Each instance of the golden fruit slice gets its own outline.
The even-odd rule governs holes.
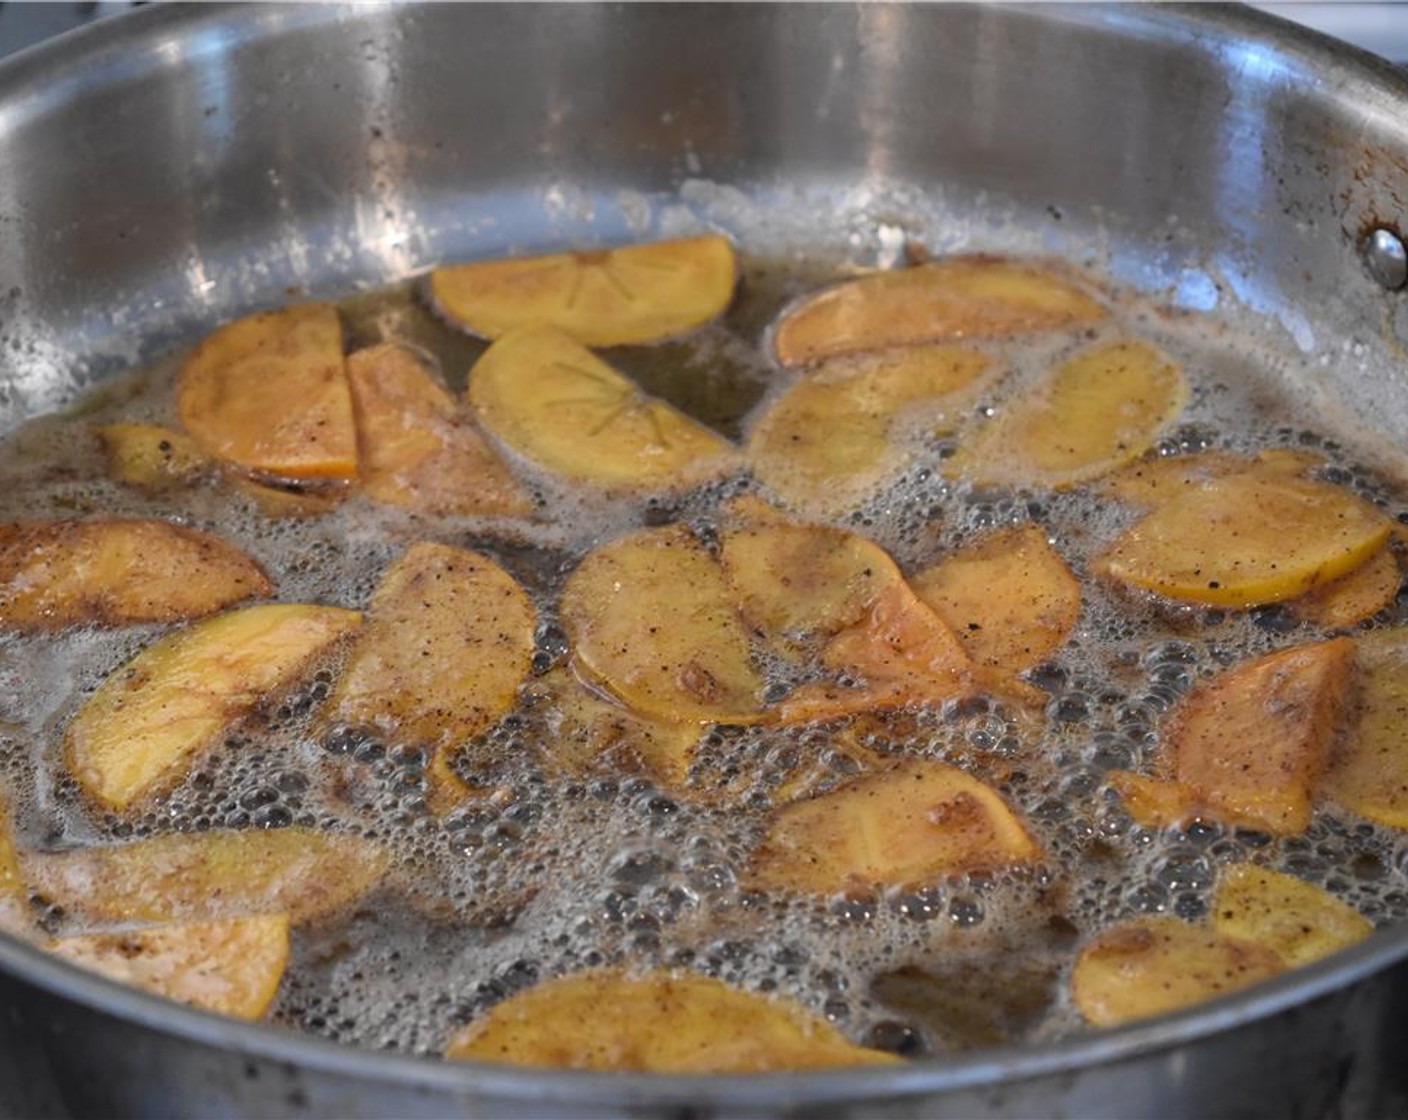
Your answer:
[[[1374,926],[1353,908],[1322,889],[1288,875],[1244,862],[1227,867],[1223,872],[1212,905],[1214,929],[1224,936],[1253,943],[1276,952],[1290,968],[1303,966],[1362,940],[1372,932]]]
[[[107,455],[109,474],[117,481],[146,490],[160,490],[186,485],[213,471],[213,463],[190,438],[171,429],[157,425],[137,423],[116,423],[95,428]]]
[[[867,891],[878,885],[906,885],[973,870],[997,870],[1029,864],[1040,858],[1040,850],[1025,826],[995,791],[959,768],[932,761],[911,761],[858,779],[830,793],[782,808],[777,814],[753,858],[750,880],[756,887],[824,894]]]
[[[646,489],[685,487],[725,474],[736,465],[734,446],[713,431],[651,395],[561,331],[551,327],[533,326],[516,329],[494,343],[471,369],[466,397],[479,423],[499,441],[540,468],[570,480],[609,488]]]
[[[1293,477],[1275,477],[1253,472],[1213,479],[1161,505],[1117,539],[1093,567],[1118,580],[1172,599],[1226,607],[1246,607],[1292,599],[1355,570],[1381,549],[1389,534],[1389,521],[1378,511],[1337,486]]]
[[[257,563],[216,536],[155,520],[139,519],[98,519],[87,521],[22,522],[0,526],[0,625],[31,629],[50,629],[86,623],[114,626],[153,622],[170,622],[211,613],[242,600],[270,595],[273,586]]]
[[[1108,784],[1120,797],[1122,806],[1134,821],[1147,828],[1159,829],[1179,827],[1194,818],[1206,807],[1201,805],[1196,794],[1180,783],[1126,771],[1116,771],[1108,775]]]
[[[1398,560],[1390,549],[1384,548],[1365,563],[1348,574],[1328,583],[1322,584],[1290,604],[1291,611],[1300,620],[1328,630],[1350,628],[1372,617],[1394,601],[1402,581]]]
[[[736,261],[731,243],[720,235],[626,246],[616,249],[481,262],[435,269],[428,280],[431,299],[442,314],[460,327],[492,340],[529,323],[555,326],[587,346],[598,347],[658,341],[694,329],[721,314],[731,301],[736,281]]]
[[[330,512],[350,496],[351,488],[340,485],[308,487],[266,485],[243,477],[234,477],[231,481],[235,490],[250,501],[262,516],[276,519],[320,517]]]
[[[1180,369],[1157,350],[1141,342],[1122,342],[1090,348],[1061,364],[1043,383],[1010,403],[966,441],[944,465],[945,473],[984,486],[1041,486],[1063,488],[1105,474],[1140,456],[1152,445],[1161,430],[1177,416],[1188,399],[1187,384]]]
[[[357,639],[323,716],[325,722],[372,729],[396,742],[434,748],[478,735],[512,707],[518,687],[530,672],[536,612],[518,583],[493,561],[475,552],[423,541],[412,547],[387,569],[372,596],[367,621]]]
[[[733,989],[719,981],[686,973],[652,972],[636,977],[613,969],[580,973],[543,983],[497,1005],[459,1032],[446,1048],[446,1058],[543,1067],[670,1073],[739,1073],[897,1063],[895,1056],[851,1045],[831,1024],[794,1004]]]
[[[649,718],[594,694],[567,669],[556,669],[535,681],[528,690],[531,705],[546,712],[546,737],[535,744],[547,768],[578,778],[604,770],[617,774],[645,771],[667,788],[681,791],[686,784],[691,756],[702,734],[697,723],[664,721]]]
[[[161,639],[106,679],[66,728],[64,747],[67,763],[82,788],[103,806],[119,812],[175,783],[198,755],[210,747],[225,728],[254,708],[267,695],[290,682],[309,660],[360,623],[357,613],[336,608],[291,604],[265,604],[227,613]]]
[[[307,304],[254,315],[221,327],[199,344],[179,371],[175,402],[181,424],[204,452],[255,474],[295,480],[353,480],[357,472],[356,436],[351,399],[344,368],[341,328],[336,311],[331,305]]]
[[[28,933],[31,925],[28,909],[28,890],[23,876],[15,841],[13,823],[10,808],[4,798],[0,796],[0,929],[22,936]]]
[[[885,586],[872,602],[863,618],[831,639],[821,652],[821,665],[833,675],[831,680],[811,682],[793,690],[777,708],[777,717],[782,724],[830,719],[867,711],[937,704],[971,694],[976,686],[975,669],[955,634],[931,609],[921,602],[902,580]]]
[[[434,515],[524,516],[532,511],[532,499],[460,411],[452,396],[434,380],[415,351],[394,341],[358,351],[346,360],[357,426],[362,488],[375,501]]]
[[[672,526],[633,533],[596,549],[585,558],[565,584],[559,615],[572,644],[574,663],[583,674],[646,716],[672,722],[751,722],[760,719],[763,682],[751,661],[748,637],[720,567],[685,528]]]
[[[252,1021],[262,1017],[274,999],[289,957],[289,920],[286,914],[272,914],[157,927],[117,933],[104,933],[60,938],[45,945],[51,952],[79,966],[125,984],[210,1011]]]
[[[1078,618],[1081,605],[1080,586],[1039,527],[1030,526],[995,532],[916,575],[910,583],[918,597],[948,625],[974,662],[1014,673],[1039,665],[1062,646]]]
[[[1331,740],[1346,701],[1355,657],[1354,643],[1343,638],[1301,646],[1257,658],[1228,670],[1191,691],[1172,713],[1162,735],[1173,760],[1173,777],[1223,821],[1277,835],[1296,835],[1309,826],[1314,789],[1328,761]]]
[[[784,366],[807,365],[840,355],[965,338],[980,338],[1084,326],[1105,318],[1105,310],[1072,283],[1038,266],[971,256],[869,275],[826,289],[803,300],[784,315],[774,335],[774,351]]]
[[[829,526],[772,520],[723,533],[721,543],[721,562],[732,595],[746,623],[763,636],[802,641],[819,636],[828,637],[860,621],[884,589],[904,582],[897,565],[878,545],[857,534]]]
[[[1101,481],[1101,492],[1133,505],[1152,508],[1194,489],[1209,480],[1237,474],[1252,473],[1264,477],[1301,477],[1323,463],[1323,458],[1316,453],[1282,448],[1272,448],[1260,453],[1253,459],[1221,451],[1210,451],[1186,455],[1144,457]]]
[[[954,430],[981,377],[992,366],[990,358],[971,350],[931,346],[899,349],[830,363],[807,375],[774,402],[753,425],[747,447],[748,462],[757,478],[790,506],[817,516],[834,516],[858,505],[909,463],[926,438]]]
[[[1182,1009],[1249,986],[1285,971],[1286,965],[1277,953],[1254,943],[1226,937],[1208,928],[1190,925],[1170,916],[1136,920],[1107,929],[1092,941],[1078,956],[1071,978],[1071,997],[1086,1020],[1095,1026],[1110,1027]]]
[[[1358,709],[1349,731],[1335,743],[1321,789],[1327,799],[1371,821],[1401,830],[1408,830],[1408,630],[1395,628],[1365,634],[1355,639],[1358,674]]]
[[[20,857],[24,875],[35,891],[73,913],[96,921],[161,923],[286,912],[291,925],[298,926],[333,915],[363,895],[380,880],[388,864],[387,854],[377,845],[354,835],[321,833],[297,826],[280,829],[167,834],[110,847],[81,849],[60,853],[30,853]]]

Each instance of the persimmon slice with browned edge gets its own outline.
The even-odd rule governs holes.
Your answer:
[[[566,582],[560,605],[560,618],[571,642],[574,663],[584,675],[646,716],[676,722],[755,722],[762,718],[763,681],[752,663],[749,639],[720,566],[684,527],[672,526],[635,532],[590,552]]]
[[[504,335],[485,352],[470,372],[466,397],[477,419],[501,444],[543,470],[569,480],[613,490],[668,490],[688,487],[723,475],[738,465],[735,449],[726,439],[641,388],[559,329],[528,325]]]
[[[103,518],[83,521],[38,521],[0,525],[0,625],[29,630],[88,624],[112,626],[176,621],[208,614],[243,600],[268,596],[274,589],[262,568],[252,559],[217,536],[152,519]]]
[[[810,1069],[895,1063],[896,1056],[855,1046],[825,1020],[786,1000],[736,990],[717,980],[693,974],[658,971],[635,976],[619,970],[594,970],[547,981],[496,1005],[456,1034],[445,1051],[447,1058],[541,1067],[668,1073],[736,1073]]]
[[[879,885],[908,885],[980,869],[994,871],[1031,864],[1040,858],[1040,850],[1028,829],[995,790],[961,769],[939,762],[914,760],[859,778],[833,791],[778,810],[753,858],[747,881],[756,887],[824,894],[868,891]]]
[[[1289,875],[1249,863],[1229,865],[1222,872],[1211,906],[1213,927],[1224,936],[1255,943],[1276,952],[1290,967],[1301,967],[1366,938],[1373,930],[1372,924],[1349,905],[1323,889]]]
[[[807,365],[838,356],[895,347],[1087,326],[1105,318],[1105,310],[1073,283],[1037,265],[971,256],[867,275],[819,291],[788,310],[778,324],[772,344],[778,360],[785,366]]]
[[[418,542],[387,568],[370,600],[366,623],[357,637],[322,717],[324,722],[368,729],[390,741],[433,749],[447,743],[460,742],[482,732],[512,707],[518,687],[529,674],[534,641],[535,611],[525,592],[507,572],[483,554],[432,542]]]
[[[1282,836],[1300,834],[1309,824],[1316,790],[1330,757],[1331,742],[1347,702],[1355,658],[1355,644],[1345,637],[1329,641],[1294,647],[1240,664],[1197,686],[1174,708],[1163,729],[1163,764],[1173,784],[1131,775],[1116,775],[1112,785],[1126,795],[1126,808],[1144,823],[1162,827],[1202,811],[1229,824]]]
[[[58,853],[24,852],[19,857],[24,878],[34,891],[81,918],[118,923],[161,923],[285,912],[295,927],[335,914],[370,890],[383,876],[390,860],[378,844],[352,834],[319,832],[299,826],[276,829],[215,830],[206,832],[165,834],[113,846],[82,848]]]
[[[524,516],[533,510],[531,497],[459,408],[452,396],[434,379],[417,353],[403,344],[387,342],[355,352],[346,360],[357,425],[362,489],[372,500],[434,515]]]
[[[69,723],[64,736],[65,760],[80,786],[101,805],[120,812],[176,783],[197,756],[214,744],[221,732],[290,680],[318,653],[360,624],[358,613],[333,607],[275,603],[228,612],[162,638],[108,677]]]
[[[117,981],[203,1009],[250,1021],[262,1018],[275,997],[290,955],[289,922],[287,914],[265,914],[217,920],[159,926],[116,932],[63,937],[46,942],[46,949],[69,962]]]
[[[357,475],[356,430],[344,363],[341,327],[336,309],[327,304],[306,304],[252,315],[219,328],[198,345],[179,370],[175,403],[181,424],[200,447],[210,455],[259,476],[299,481],[352,481]]]
[[[1408,629],[1397,627],[1364,634],[1355,639],[1358,674],[1354,718],[1346,733],[1335,741],[1322,786],[1325,799],[1373,822],[1408,832]]]
[[[710,236],[639,244],[612,249],[486,261],[438,268],[429,277],[429,293],[434,304],[447,319],[473,333],[493,340],[517,328],[532,324],[552,325],[587,346],[598,347],[659,341],[691,330],[721,315],[731,301],[737,278],[736,254],[726,237]]]

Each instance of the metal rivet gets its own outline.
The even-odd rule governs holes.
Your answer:
[[[1408,250],[1400,237],[1389,230],[1381,228],[1375,230],[1365,242],[1363,251],[1365,263],[1372,278],[1385,289],[1396,290],[1408,283]]]

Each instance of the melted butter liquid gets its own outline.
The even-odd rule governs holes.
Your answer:
[[[126,820],[86,807],[56,752],[64,724],[98,683],[163,631],[155,627],[0,638],[0,765],[15,802],[22,846],[76,847],[173,830],[304,825],[375,836],[396,854],[388,881],[340,920],[295,934],[293,960],[271,1020],[361,1046],[436,1054],[458,1027],[506,995],[538,981],[596,964],[689,967],[754,991],[778,991],[827,1016],[854,1039],[911,1054],[1049,1038],[1081,1029],[1064,989],[1080,936],[1135,914],[1204,915],[1220,864],[1253,856],[1327,887],[1382,925],[1408,916],[1402,837],[1325,809],[1304,836],[1278,841],[1204,825],[1159,835],[1133,826],[1103,785],[1107,771],[1140,766],[1154,754],[1161,717],[1195,682],[1250,656],[1319,637],[1276,607],[1245,613],[1158,609],[1083,578],[1084,609],[1069,643],[1031,678],[1050,696],[1042,728],[987,699],[868,721],[854,732],[877,754],[951,760],[993,783],[1029,821],[1048,854],[1037,872],[944,880],[867,901],[771,898],[738,885],[777,791],[801,775],[818,791],[835,787],[857,768],[828,726],[773,730],[720,727],[706,733],[692,777],[702,788],[730,790],[735,809],[704,809],[630,774],[569,781],[543,765],[546,713],[517,710],[463,754],[467,776],[513,789],[507,801],[470,803],[440,819],[427,810],[423,753],[350,735],[317,742],[309,728],[339,669],[335,656],[309,673],[295,690],[234,728],[173,792]],[[525,586],[539,611],[537,670],[561,664],[566,650],[554,609],[565,577],[589,548],[639,526],[681,520],[707,532],[722,500],[751,488],[739,478],[681,498],[634,503],[598,501],[537,478],[543,518],[534,524],[417,518],[354,498],[321,518],[271,520],[227,489],[210,484],[152,497],[110,482],[92,425],[121,419],[173,423],[171,388],[178,357],[105,386],[63,414],[31,422],[0,445],[0,518],[155,515],[218,533],[265,564],[283,599],[363,608],[385,565],[417,538],[477,548],[501,563]],[[1327,455],[1329,475],[1408,521],[1405,492],[1358,466],[1355,452],[1319,431],[1291,388],[1297,367],[1217,323],[1174,317],[1130,299],[1096,332],[985,345],[1009,370],[974,411],[999,405],[1078,345],[1128,332],[1155,342],[1181,362],[1193,386],[1192,400],[1161,452],[1307,446]],[[979,493],[945,482],[933,470],[946,445],[937,442],[845,523],[877,540],[910,573],[995,527],[1040,522],[1076,574],[1135,514],[1089,493]],[[753,265],[729,314],[684,342],[604,353],[645,387],[734,439],[744,432],[751,412],[790,381],[758,356],[762,333],[781,307],[820,277]],[[444,382],[457,392],[484,344],[445,327],[407,286],[343,305],[349,348],[400,337],[433,354]],[[1387,610],[1386,625],[1408,621],[1408,604]],[[71,928],[61,912],[44,916],[54,930]]]

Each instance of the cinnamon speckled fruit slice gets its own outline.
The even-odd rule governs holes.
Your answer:
[[[375,501],[436,515],[524,516],[533,510],[530,496],[459,409],[451,395],[434,380],[415,350],[390,341],[353,353],[346,362],[357,422],[362,490]]]
[[[974,870],[997,870],[1031,864],[1041,857],[1033,836],[997,792],[964,771],[943,763],[915,760],[855,780],[830,793],[778,810],[753,859],[748,881],[757,887],[821,894],[868,891],[879,885],[907,885]]]
[[[512,707],[518,687],[530,673],[536,612],[524,591],[502,567],[479,553],[431,542],[419,542],[388,567],[371,598],[366,624],[357,638],[324,713],[324,722],[369,729],[392,742],[434,748],[478,735]]]
[[[855,1046],[824,1020],[783,999],[750,994],[703,976],[659,971],[636,976],[612,969],[580,973],[543,983],[502,1002],[460,1031],[447,1046],[446,1058],[542,1067],[669,1073],[739,1073],[887,1064],[899,1061],[895,1056]]]
[[[687,332],[711,320],[728,308],[736,282],[736,259],[730,242],[719,235],[626,246],[613,249],[481,262],[437,268],[430,276],[429,292],[436,307],[451,323],[492,340],[529,323],[555,326],[587,346],[598,347],[657,341]]]
[[[214,744],[221,732],[276,690],[289,683],[306,663],[361,622],[358,613],[337,608],[281,603],[244,608],[205,621],[161,639],[107,678],[71,721],[63,737],[66,762],[82,789],[102,806],[121,812],[177,782],[197,756]]]
[[[807,365],[837,356],[894,347],[1077,327],[1103,320],[1106,311],[1070,281],[1037,266],[988,258],[975,257],[954,259],[869,275],[819,291],[790,309],[779,322],[773,341],[776,358],[785,366]]]
[[[915,575],[910,583],[918,596],[950,627],[974,662],[1014,673],[1037,666],[1062,646],[1078,618],[1082,601],[1079,584],[1039,528],[1029,526],[995,532]]]
[[[599,696],[582,684],[568,668],[558,668],[533,681],[527,690],[529,704],[545,712],[547,735],[535,744],[545,767],[578,779],[596,773],[647,773],[666,788],[682,792],[686,784],[691,756],[702,735],[697,723],[656,720]]]
[[[1361,566],[1333,581],[1316,586],[1312,591],[1290,603],[1289,608],[1298,619],[1327,630],[1347,629],[1371,618],[1393,602],[1401,585],[1402,577],[1398,560],[1391,549],[1383,548]]]
[[[74,964],[112,979],[192,1006],[246,1020],[257,1020],[264,1015],[276,995],[289,955],[289,922],[287,914],[269,914],[213,921],[167,925],[115,933],[100,933],[54,939],[45,945],[50,952]]]
[[[806,375],[767,408],[752,427],[747,446],[747,460],[757,478],[789,506],[816,516],[834,516],[863,502],[881,484],[901,471],[927,438],[954,430],[992,360],[974,350],[922,345],[830,362]]]
[[[688,487],[722,475],[736,466],[732,443],[650,394],[558,329],[542,325],[517,328],[496,341],[471,369],[467,393],[470,406],[482,426],[508,448],[540,468],[571,481],[612,489],[652,490]]]
[[[1325,462],[1322,455],[1297,449],[1270,448],[1252,458],[1221,451],[1208,451],[1191,454],[1164,456],[1149,454],[1102,480],[1099,487],[1101,492],[1132,505],[1150,509],[1175,498],[1212,479],[1247,473],[1268,477],[1303,477]]]
[[[344,366],[341,328],[335,308],[324,304],[305,304],[251,316],[219,328],[196,347],[177,375],[176,406],[182,426],[206,453],[257,475],[301,481],[326,480],[351,481],[357,474],[356,431]]]
[[[1182,1009],[1243,988],[1283,972],[1287,966],[1276,952],[1253,942],[1229,938],[1205,926],[1193,926],[1171,916],[1139,919],[1109,928],[1089,943],[1076,960],[1071,979],[1071,998],[1086,1020],[1096,1026],[1110,1027]]]
[[[1374,822],[1408,832],[1408,629],[1397,627],[1364,634],[1355,639],[1358,674],[1355,718],[1346,733],[1337,740],[1321,787],[1326,799]]]
[[[34,890],[74,914],[99,921],[158,923],[286,912],[295,927],[335,914],[364,894],[380,880],[389,862],[386,854],[376,843],[348,834],[322,833],[294,825],[288,828],[167,834],[115,846],[79,849],[60,853],[29,853],[21,856],[22,871]]]
[[[1212,479],[1161,505],[1117,539],[1093,567],[1115,579],[1171,599],[1238,608],[1293,599],[1355,570],[1373,557],[1387,540],[1391,525],[1381,513],[1338,486],[1294,477],[1279,477],[1253,472]]]
[[[189,484],[214,470],[214,463],[188,436],[159,425],[136,423],[115,423],[94,428],[106,451],[110,477],[143,490],[158,491]]]
[[[1064,488],[1104,475],[1144,453],[1187,402],[1188,387],[1180,369],[1161,353],[1143,342],[1124,341],[1089,349],[1062,363],[1046,380],[1012,401],[961,445],[958,451],[943,464],[944,473],[984,486],[1034,486]]]
[[[1297,835],[1309,825],[1315,788],[1328,760],[1331,741],[1346,704],[1356,654],[1351,640],[1341,639],[1299,646],[1245,662],[1194,688],[1173,711],[1161,735],[1172,758],[1173,778],[1222,821],[1276,835]]]
[[[176,621],[208,614],[245,599],[268,596],[273,587],[259,564],[218,537],[158,520],[102,518],[84,521],[19,522],[0,526],[0,626],[42,630],[87,623],[111,626]]]
[[[671,526],[641,531],[608,543],[589,554],[568,580],[561,599],[560,616],[572,644],[574,666],[588,678],[646,716],[673,722],[754,722],[763,717],[761,699],[764,683],[751,661],[749,639],[720,566],[684,527]]]
[[[1374,930],[1372,924],[1349,905],[1320,888],[1289,875],[1247,863],[1231,865],[1223,870],[1211,907],[1214,929],[1224,936],[1257,944],[1278,954],[1290,968],[1303,966],[1362,940]]]

